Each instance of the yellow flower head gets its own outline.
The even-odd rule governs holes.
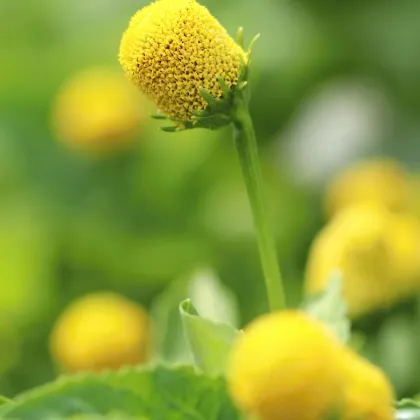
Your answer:
[[[365,162],[355,165],[344,172],[328,186],[325,196],[325,207],[327,214],[331,217],[336,214],[341,210],[352,205],[364,203],[371,203],[384,206],[393,211],[406,210],[409,204],[409,184],[407,176],[404,170],[397,162],[391,160],[384,159]]]
[[[420,272],[419,253],[420,229],[411,216],[404,214],[395,214],[382,207],[367,205],[352,206],[341,212],[319,233],[312,246],[309,257],[306,274],[306,289],[309,294],[320,292],[326,287],[333,272],[338,269],[342,271],[344,283],[343,288],[344,296],[347,302],[350,315],[358,316],[370,311],[388,306],[420,285],[418,280]]]
[[[127,81],[123,74],[113,69],[101,68],[92,68],[77,74],[66,83],[59,93],[53,108],[53,126],[58,138],[74,149],[83,151],[102,152],[123,148],[130,143],[145,112],[134,89]]]
[[[399,293],[403,297],[408,296],[420,288],[420,220],[413,215],[408,213],[402,213],[392,217],[388,232],[388,242],[392,251],[395,274],[398,284]]]
[[[120,62],[131,81],[153,101],[163,113],[180,120],[192,121],[192,111],[202,110],[208,107],[200,92],[201,87],[205,89],[214,97],[219,99],[223,94],[217,78],[222,77],[229,88],[237,82],[243,51],[205,7],[201,6],[194,0],[158,0],[137,12],[132,19],[122,39],[120,49]]]
[[[378,368],[351,351],[347,350],[344,353],[344,368],[345,390],[343,420],[391,420],[395,418],[393,406],[394,400],[394,391],[388,379],[382,371]]]
[[[415,173],[410,176],[409,184],[410,196],[410,210],[416,217],[420,219],[420,173]]]
[[[108,368],[117,369],[122,366],[138,364],[146,361],[150,339],[149,317],[141,307],[121,296],[111,293],[98,293],[83,297],[70,305],[59,318],[51,335],[50,344],[51,352],[56,362],[65,370],[70,372],[85,371],[96,371]]]
[[[342,401],[343,384],[341,363],[342,349],[340,345],[321,323],[310,318],[301,311],[283,311],[259,318],[246,328],[244,333],[233,346],[228,368],[228,381],[231,394],[238,406],[245,412],[262,420],[322,420],[324,416],[336,410]]]

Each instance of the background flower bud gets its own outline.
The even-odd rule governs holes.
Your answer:
[[[53,357],[60,367],[67,371],[73,372],[80,371],[96,371],[108,368],[117,369],[122,366],[138,364],[146,361],[150,339],[149,319],[142,307],[117,294],[109,293],[98,293],[83,297],[71,304],[58,319],[50,338],[50,347]]]
[[[329,185],[325,194],[325,200],[324,205],[327,215],[331,217],[347,207],[358,204],[369,203],[383,206],[393,211],[407,210],[409,203],[409,183],[408,176],[398,162],[388,159],[378,159],[357,164],[345,170]]]
[[[404,213],[395,214],[382,207],[371,205],[357,205],[342,211],[318,234],[311,247],[306,272],[306,291],[310,294],[320,292],[327,285],[332,273],[337,269],[341,271],[344,280],[343,291],[350,314],[355,317],[377,309],[384,308],[405,297],[415,290],[419,288],[420,266],[418,255],[420,250],[420,227],[414,217]]]
[[[114,69],[102,68],[91,68],[76,74],[63,86],[56,99],[53,110],[53,127],[58,138],[73,149],[91,152],[107,152],[126,147],[131,143],[145,112],[136,92],[121,73]]]

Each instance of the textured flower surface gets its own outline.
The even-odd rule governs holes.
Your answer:
[[[306,289],[309,294],[320,292],[326,287],[332,273],[338,269],[342,270],[344,283],[343,290],[350,314],[355,317],[376,309],[384,308],[412,292],[420,286],[420,265],[419,261],[420,241],[420,228],[417,221],[409,215],[401,213],[395,214],[385,208],[372,205],[357,205],[342,211],[319,233],[312,245],[306,271]]]
[[[58,138],[74,149],[97,152],[118,149],[126,146],[132,139],[145,112],[135,90],[121,73],[114,69],[102,68],[91,68],[76,74],[64,85],[57,98],[53,110],[53,126]]]
[[[327,213],[330,217],[349,206],[364,203],[371,203],[384,206],[393,211],[407,210],[409,203],[409,179],[403,168],[395,161],[387,159],[379,159],[377,160],[369,161],[354,165],[345,171],[334,180],[327,189],[325,196],[325,208]]]
[[[341,402],[343,387],[341,364],[342,348],[325,327],[302,312],[296,311],[283,311],[259,318],[248,326],[233,347],[228,369],[228,380],[232,397],[240,408],[248,414],[255,415],[262,420],[323,420],[331,411],[335,411]]]
[[[141,307],[121,296],[111,293],[98,293],[83,297],[69,306],[58,320],[51,335],[50,346],[52,354],[57,363],[65,370],[70,372],[83,371],[98,371],[106,368],[115,369],[125,365],[132,365],[145,362],[147,358],[149,339],[149,320],[147,315]]]
[[[120,61],[130,80],[157,105],[160,111],[178,120],[192,121],[193,111],[203,110],[208,106],[200,91],[204,87],[214,98],[222,97],[222,90],[217,77],[223,78],[229,88],[237,82],[242,58],[245,54],[221,25],[204,6],[199,5],[195,0],[158,0],[139,11],[133,17],[122,39],[120,49]]]
[[[388,379],[382,371],[378,368],[351,351],[344,351],[344,358],[345,398],[344,411],[342,416],[343,420],[393,420],[395,416],[393,405],[394,401],[394,391]]]

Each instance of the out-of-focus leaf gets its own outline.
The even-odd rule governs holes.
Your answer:
[[[180,304],[180,312],[188,342],[196,364],[201,369],[205,372],[211,375],[223,375],[225,371],[228,356],[233,342],[241,332],[227,324],[213,321],[209,319],[201,318],[188,298]]]
[[[399,315],[400,316],[389,317],[380,328],[377,338],[376,344],[378,351],[378,362],[390,378],[395,387],[402,392],[410,389],[417,384],[418,372],[412,367],[416,365],[418,360],[417,335],[417,323],[407,316]]]
[[[420,403],[414,400],[410,399],[404,399],[396,403],[396,420],[420,420]]]
[[[0,406],[7,404],[12,403],[12,400],[9,399],[5,397],[0,395]]]
[[[350,337],[350,322],[347,316],[347,307],[342,295],[342,278],[340,273],[336,272],[332,277],[325,291],[317,296],[311,298],[303,304],[303,309],[311,316],[326,324],[335,334],[342,343],[347,343]]]
[[[0,294],[0,317],[18,325],[25,325],[45,313],[51,308],[54,279],[52,273],[54,266],[54,237],[48,213],[41,203],[30,194],[21,194],[0,208],[0,279],[4,286]]]
[[[224,380],[208,377],[198,373],[191,367],[182,367],[172,368],[156,366],[148,369],[132,368],[119,372],[99,374],[88,374],[62,378],[53,383],[34,390],[17,398],[16,403],[3,412],[2,419],[39,420],[52,419],[58,420],[71,418],[82,419],[84,415],[88,416],[119,414],[125,420],[130,417],[137,418],[174,420],[179,419],[191,420],[206,419],[223,420],[227,419],[232,420],[239,419],[239,415],[229,398]],[[110,417],[118,420],[120,417]]]
[[[169,285],[160,296],[156,298],[151,307],[151,315],[155,325],[156,337],[155,349],[157,360],[175,363],[192,363],[193,359],[185,335],[182,320],[179,314],[179,303],[190,297],[194,302],[201,315],[210,320],[229,324],[235,327],[238,326],[238,307],[236,299],[232,292],[223,285],[215,273],[209,269],[198,269],[189,275]]]

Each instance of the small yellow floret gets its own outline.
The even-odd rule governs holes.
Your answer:
[[[325,198],[325,207],[327,214],[331,217],[347,207],[353,205],[366,203],[370,203],[384,206],[390,210],[395,211],[407,210],[409,203],[409,184],[407,175],[399,163],[392,160],[383,159],[364,162],[353,166],[346,170],[333,181],[326,191]]]
[[[74,149],[85,151],[107,151],[124,148],[133,140],[133,135],[137,130],[144,113],[143,107],[135,90],[121,73],[113,69],[101,68],[92,68],[77,74],[64,85],[57,98],[53,110],[53,127],[59,139]]]
[[[261,317],[248,326],[233,347],[228,369],[228,380],[231,394],[238,407],[248,414],[255,415],[261,420],[323,420],[324,416],[334,411],[340,406],[343,388],[341,360],[342,356],[342,348],[325,327],[302,312],[296,311],[284,311]]]
[[[195,0],[159,0],[140,10],[133,17],[122,39],[119,58],[122,65],[131,81],[153,101],[163,113],[178,119],[191,121],[192,111],[205,109],[207,105],[200,93],[200,88],[204,88],[217,98],[221,97],[222,92],[217,80],[218,76],[223,77],[229,87],[236,83],[243,53],[242,49],[238,46],[221,25],[204,6],[199,5]]]
[[[111,293],[98,293],[83,297],[69,306],[59,318],[52,333],[50,341],[51,353],[58,364],[65,370],[70,372],[83,371],[96,371],[108,368],[116,369],[122,366],[138,364],[146,361],[148,355],[149,337],[149,319],[143,308],[121,296]]]
[[[395,418],[393,406],[394,400],[394,391],[388,379],[382,371],[378,368],[351,351],[346,350],[344,354],[344,376],[346,385],[345,390],[343,420],[391,420]]]
[[[382,207],[366,205],[360,205],[344,209],[320,232],[313,243],[309,256],[306,273],[306,291],[311,294],[322,291],[327,285],[334,271],[338,269],[343,273],[343,292],[351,316],[358,316],[370,311],[386,307],[403,298],[420,286],[420,261],[419,257],[420,247],[420,226],[412,216],[402,213],[395,214]]]

